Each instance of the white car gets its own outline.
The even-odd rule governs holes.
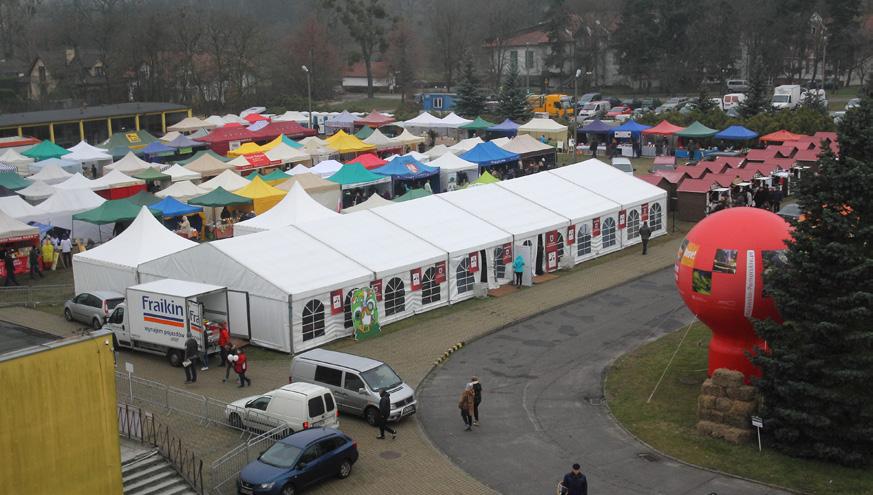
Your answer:
[[[628,174],[633,175],[634,171],[631,161],[627,158],[623,157],[616,157],[612,159],[612,166],[619,170]]]
[[[284,423],[293,432],[316,427],[326,427],[339,428],[338,411],[334,397],[330,390],[325,387],[309,383],[295,382],[261,395],[247,397],[230,403],[225,409],[225,417],[230,425],[236,428],[268,431]]]

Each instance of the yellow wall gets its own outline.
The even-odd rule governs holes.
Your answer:
[[[0,381],[3,391],[0,407],[0,438],[0,493],[67,494],[95,494],[118,495],[122,490],[113,360],[110,337],[103,335],[0,362]]]

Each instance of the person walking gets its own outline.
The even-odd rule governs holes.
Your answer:
[[[770,201],[772,209],[774,213],[778,212],[781,208],[781,202],[783,198],[783,194],[781,188],[777,186],[772,189],[770,196]]]
[[[523,257],[519,254],[515,259],[512,264],[515,278],[514,284],[517,288],[522,286],[523,273],[525,264]]]
[[[239,349],[236,355],[232,356],[234,364],[234,369],[239,378],[239,388],[245,387],[246,385],[251,386],[251,380],[245,376],[248,368],[247,362],[247,358],[243,349]]]
[[[64,267],[67,268],[72,268],[72,242],[69,235],[65,235],[61,243],[61,250],[63,259]]]
[[[39,276],[39,278],[43,278],[42,271],[40,267],[39,254],[39,250],[35,247],[31,247],[29,254],[30,278],[35,279],[35,274]]]
[[[55,253],[54,246],[51,241],[47,236],[43,241],[42,248],[42,256],[43,270],[50,270],[52,266],[54,259]]]
[[[390,416],[390,394],[384,388],[380,393],[379,410],[378,425],[380,432],[376,439],[385,439],[385,430],[392,434],[392,439],[396,439],[396,430],[388,426],[387,423]]]
[[[196,340],[191,333],[185,343],[185,361],[183,361],[183,365],[186,375],[186,384],[191,383],[195,383],[197,380],[196,362],[198,358],[198,345]]]
[[[465,426],[465,431],[472,431],[472,419],[474,412],[475,397],[472,384],[468,383],[461,395],[458,406],[460,410],[462,418],[466,427]]]
[[[596,139],[592,138],[590,143],[589,144],[589,150],[592,154],[592,158],[597,158],[597,154],[598,144]]]
[[[227,345],[229,344],[230,340],[229,330],[226,325],[222,325],[219,331],[218,343],[220,354],[220,367],[226,367],[227,361],[228,352]]]
[[[566,474],[560,484],[562,488],[561,493],[563,495],[588,495],[587,477],[581,472],[581,466],[577,463],[573,463],[571,472]]]
[[[205,371],[209,369],[208,363],[209,359],[208,348],[209,348],[208,331],[204,327],[201,332],[201,355],[202,366],[201,371]]]
[[[225,346],[225,363],[226,369],[225,376],[222,381],[223,383],[226,382],[229,377],[230,371],[234,368],[234,364],[237,354],[237,350],[234,345],[229,341]]]
[[[17,280],[15,276],[14,260],[12,256],[12,250],[8,249],[4,252],[3,258],[4,266],[6,271],[6,275],[4,283],[4,287],[9,286],[10,283],[16,286],[20,285]]]
[[[479,426],[479,406],[482,401],[482,387],[477,376],[473,376],[471,382],[473,389],[474,398],[473,419],[474,417],[473,426]]]
[[[651,229],[648,224],[648,222],[643,222],[643,223],[639,230],[639,234],[641,239],[642,245],[642,255],[647,255],[647,245],[652,233]]]

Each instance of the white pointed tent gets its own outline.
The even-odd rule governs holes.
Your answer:
[[[265,212],[251,219],[236,223],[233,227],[235,237],[237,236],[294,225],[299,223],[335,217],[339,214],[316,202],[304,189],[300,184],[295,184],[280,202]]]
[[[212,129],[218,126],[214,124],[202,120],[197,117],[187,117],[177,123],[167,127],[167,131],[190,132],[202,129]]]
[[[375,129],[363,142],[375,146],[377,150],[382,150],[396,148],[400,148],[402,144],[384,135],[379,129]]]
[[[506,145],[511,141],[511,138],[507,137],[500,137],[502,138],[498,138],[490,140],[490,142],[491,142],[499,147],[503,148]]]
[[[494,142],[499,146],[507,151],[521,155],[543,154],[541,152],[554,152],[555,148],[538,140],[527,134],[521,134],[504,142]]]
[[[428,156],[432,161],[450,152],[447,146],[443,144],[439,144],[426,151],[424,154]]]
[[[393,139],[394,142],[406,146],[413,146],[425,142],[425,137],[416,135],[411,132],[407,129],[404,129],[402,133],[394,138]]]
[[[140,282],[137,271],[140,264],[195,246],[195,242],[186,239],[170,231],[160,223],[146,207],[142,207],[134,221],[120,234],[108,242],[82,253],[78,253],[73,256],[75,293],[96,290],[111,290],[124,294],[127,288]]]
[[[403,122],[403,127],[408,128],[412,127],[426,129],[432,129],[446,128],[448,124],[441,119],[427,112],[423,112],[412,119]]]
[[[110,161],[112,160],[112,156],[104,149],[93,146],[84,141],[80,141],[79,143],[69,148],[70,154],[64,155],[63,159],[73,160],[85,163],[91,162]]]
[[[279,184],[275,188],[288,191],[296,185],[300,185],[312,199],[326,208],[332,211],[338,211],[341,206],[341,202],[342,192],[340,184],[324,179],[317,174],[303,173],[291,177],[290,179]]]
[[[171,176],[171,182],[187,181],[195,181],[201,179],[201,174],[195,171],[187,169],[179,164],[175,164],[162,171],[163,173]]]
[[[143,180],[131,177],[116,169],[111,171],[107,174],[91,182],[91,183],[95,190],[101,190],[118,187],[123,187],[135,185],[144,184]]]
[[[395,204],[391,201],[382,197],[378,193],[373,193],[368,199],[356,205],[341,210],[341,213],[346,214],[369,210],[377,207]]]
[[[518,135],[529,134],[537,138],[544,136],[552,142],[566,144],[567,138],[568,127],[548,118],[535,118],[527,123],[522,125],[517,129]]]
[[[133,152],[128,152],[123,158],[111,164],[104,166],[104,170],[117,171],[124,173],[135,173],[143,171],[148,168],[155,166],[159,166],[159,164],[153,164],[145,161],[136,156]]]
[[[95,208],[107,201],[89,189],[77,189],[59,189],[44,201],[35,207],[32,215],[21,219],[23,221],[36,221],[43,224],[70,230],[72,238],[89,239],[96,241],[108,239],[112,237],[113,224],[107,224],[100,226],[86,222],[74,221],[72,215]]]
[[[16,191],[17,194],[27,199],[28,201],[35,202],[45,199],[52,195],[56,190],[55,188],[42,181],[36,180],[28,186],[22,189]]]
[[[13,196],[0,197],[0,211],[13,218],[17,219],[30,217],[36,213],[35,207],[17,195],[11,195]]]
[[[484,142],[480,137],[477,136],[472,138],[466,139],[460,141],[454,145],[449,147],[448,149],[455,154],[460,155],[470,150],[475,147],[475,146]]]
[[[203,119],[204,121],[205,122],[215,126],[216,127],[221,127],[225,125],[226,123],[222,117],[217,115],[212,115],[205,119]]]
[[[303,164],[298,164],[289,170],[285,172],[288,175],[293,176],[299,174],[308,174],[312,173],[311,168]]]
[[[310,173],[316,174],[324,178],[330,177],[342,168],[343,164],[335,160],[325,160],[310,168]]]
[[[169,196],[184,202],[191,198],[202,195],[207,194],[209,190],[198,186],[187,180],[174,183],[167,188],[156,192],[155,195],[160,198],[163,198]]]
[[[50,164],[45,166],[27,179],[42,182],[49,185],[53,185],[62,183],[75,175],[64,170],[56,164]]]
[[[304,124],[308,124],[309,120],[307,116],[297,111],[286,111],[286,112],[273,118],[272,122],[290,121],[298,123],[302,125]]]
[[[249,185],[251,182],[230,170],[226,170],[213,178],[200,184],[199,187],[210,191],[215,189],[219,186],[230,192],[240,189]]]
[[[210,154],[204,152],[200,157],[184,166],[187,170],[199,173],[204,178],[217,176],[226,171],[234,169],[234,166],[221,161]]]
[[[306,161],[310,160],[310,156],[301,150],[294,148],[283,142],[281,142],[274,147],[266,152],[265,154],[270,161],[274,163],[278,162],[282,164],[300,162]]]
[[[452,111],[450,114],[443,118],[441,120],[446,127],[457,128],[463,125],[473,122],[472,120],[466,119],[459,116]]]
[[[0,209],[0,243],[5,242],[12,242],[25,238],[39,235],[39,229],[26,224],[11,217]]]
[[[25,176],[29,174],[30,167],[35,161],[34,159],[21,154],[14,149],[11,148],[0,155],[0,163],[15,167],[20,175]]]
[[[87,189],[92,190],[97,187],[94,183],[94,181],[85,177],[80,173],[76,173],[64,181],[53,185],[58,189]]]
[[[171,131],[164,134],[161,138],[160,136],[159,140],[164,143],[168,143],[172,141],[182,135],[180,132],[176,131]]]
[[[456,188],[459,182],[457,177],[459,172],[465,173],[469,182],[475,181],[479,176],[479,171],[478,164],[464,160],[453,153],[445,153],[441,157],[431,161],[428,165],[432,167],[439,167],[441,188],[442,191],[448,191],[450,183],[454,182]]]

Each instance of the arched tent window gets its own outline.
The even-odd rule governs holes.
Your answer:
[[[591,253],[591,233],[590,228],[587,224],[583,224],[579,229],[576,237],[577,253],[578,256],[583,256],[587,255]]]
[[[472,290],[475,279],[474,275],[470,270],[470,266],[469,257],[465,257],[456,267],[456,278],[458,293],[462,294]]]
[[[564,255],[564,238],[560,231],[557,235],[557,260],[559,264]]]
[[[654,203],[650,205],[649,220],[649,225],[652,232],[659,230],[663,227],[662,222],[662,209],[660,203]]]
[[[343,309],[344,311],[344,328],[352,328],[353,324],[351,308],[351,301],[352,295],[355,289],[351,289],[353,290],[348,291],[345,297]]]
[[[434,268],[428,268],[424,273],[422,281],[422,304],[424,305],[436,302],[440,300],[440,288],[435,279],[436,272]]]
[[[504,250],[503,246],[499,246],[494,248],[494,264],[493,262],[494,267],[495,279],[499,280],[504,278],[506,273],[506,265],[503,260],[504,254]]]
[[[396,277],[389,280],[386,286],[384,294],[385,308],[385,315],[388,316],[405,311],[405,287],[403,281],[399,278]]]
[[[602,243],[603,247],[606,248],[616,245],[616,226],[614,218],[606,218],[603,222],[601,229]]]
[[[302,336],[304,341],[310,340],[314,338],[324,336],[325,332],[325,321],[324,306],[322,302],[314,299],[308,302],[303,309],[302,318]]]
[[[628,233],[628,239],[634,239],[639,237],[640,221],[640,215],[638,210],[631,210],[628,215],[627,225]]]

